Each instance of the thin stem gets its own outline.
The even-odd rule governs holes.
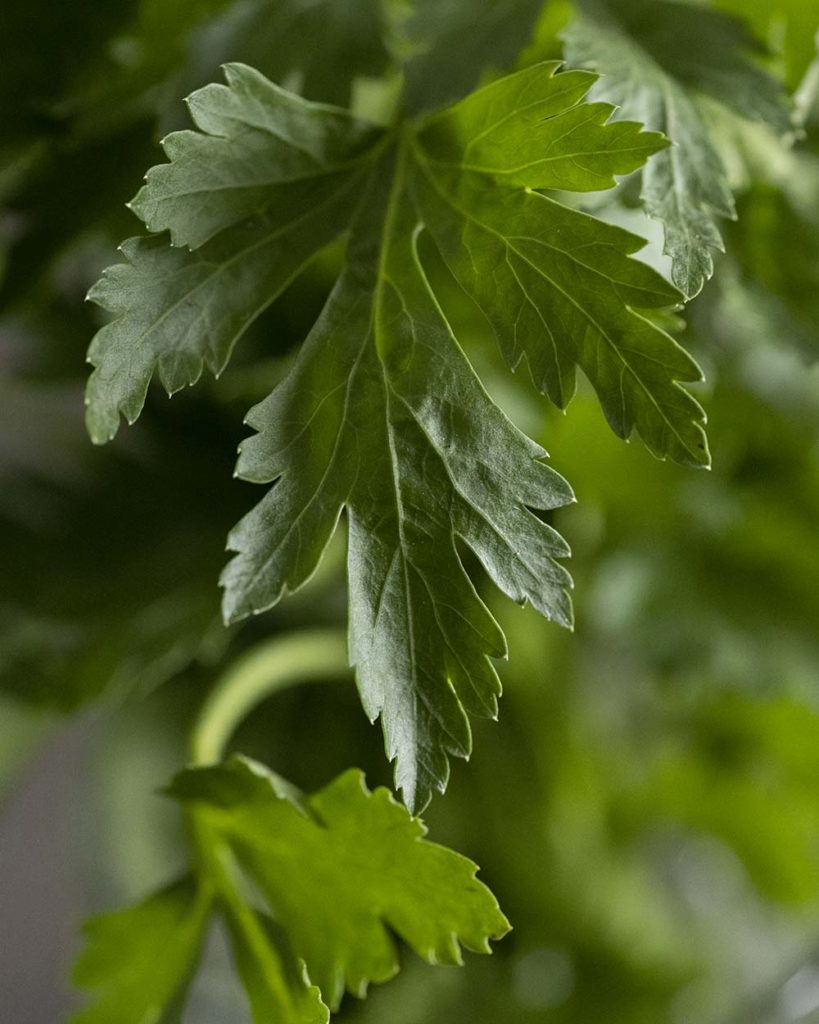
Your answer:
[[[348,667],[345,636],[342,631],[333,629],[305,631],[274,638],[252,649],[237,661],[219,681],[203,706],[191,735],[191,757],[194,764],[209,764],[221,760],[226,745],[238,725],[255,706],[275,692],[293,685],[311,680],[331,678],[347,671]]]
[[[280,955],[269,939],[258,915],[250,903],[242,886],[240,869],[230,848],[195,810],[188,811],[193,841],[198,853],[205,883],[219,901],[233,930],[242,936],[249,952],[253,955],[265,983],[283,1008],[292,1007],[292,996],[285,981],[285,970]]]
[[[301,631],[272,639],[255,647],[241,657],[217,683],[202,708],[191,734],[190,751],[193,764],[206,765],[221,760],[225,748],[237,726],[256,705],[275,692],[298,683],[337,676],[348,670],[345,635],[341,630]],[[291,992],[285,980],[286,972],[279,953],[269,940],[260,918],[244,892],[240,867],[232,850],[201,808],[195,803],[188,807],[186,815],[193,845],[198,855],[201,881],[217,898],[234,932],[242,938],[269,990],[289,1018],[296,1013]]]

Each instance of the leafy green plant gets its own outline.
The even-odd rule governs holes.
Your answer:
[[[409,807],[422,805],[447,782],[447,753],[468,756],[471,741],[465,711],[494,715],[499,683],[485,655],[504,655],[504,637],[477,598],[455,550],[455,534],[470,547],[503,592],[568,625],[567,576],[551,559],[568,552],[558,537],[529,510],[550,510],[572,499],[564,482],[536,460],[544,453],[521,436],[486,396],[452,333],[423,271],[418,234],[426,226],[453,272],[490,318],[512,368],[526,355],[537,385],[563,407],[573,393],[575,365],[583,366],[621,437],[637,429],[656,453],[699,464],[707,459],[699,408],[674,382],[700,373],[670,336],[631,309],[660,307],[678,297],[654,271],[627,258],[640,240],[553,201],[537,189],[592,190],[608,187],[665,142],[629,123],[605,125],[612,108],[581,102],[594,77],[548,63],[500,80],[444,112],[381,133],[339,112],[288,96],[246,67],[227,67],[228,87],[208,86],[189,101],[202,134],[174,133],[164,143],[173,162],[152,170],[132,206],[154,231],[169,230],[174,250],[162,238],[127,243],[128,263],[109,271],[89,296],[121,317],[99,333],[88,356],[96,366],[87,395],[89,431],[98,440],[114,434],[120,410],[135,419],[154,368],[169,392],[198,379],[205,359],[220,372],[239,333],[316,251],[345,229],[351,232],[345,269],[290,375],[247,418],[259,435],[243,444],[237,473],[254,482],[278,481],[267,498],[232,533],[228,545],[239,553],[223,575],[226,620],[265,610],[310,578],[344,508],[348,514],[351,653],[364,706],[371,719],[382,715],[388,751]]]
[[[428,2],[174,4],[171,16],[145,0],[109,29],[108,47],[62,78],[59,103],[46,79],[31,78],[32,96],[69,126],[68,141],[34,118],[13,120],[4,190],[18,203],[47,191],[57,203],[66,158],[82,172],[112,143],[139,159],[151,151],[144,126],[163,125],[166,162],[152,167],[130,206],[148,233],[127,240],[87,296],[108,315],[90,343],[85,425],[94,443],[109,442],[149,404],[157,480],[170,499],[147,519],[116,503],[100,504],[94,457],[82,452],[83,504],[123,523],[110,548],[135,547],[120,579],[161,598],[95,607],[84,621],[74,595],[87,593],[97,528],[90,525],[55,608],[38,610],[33,595],[4,615],[3,686],[19,695],[28,666],[38,666],[27,698],[68,707],[138,686],[143,692],[198,665],[214,683],[189,727],[189,762],[163,790],[184,818],[187,862],[178,877],[127,909],[91,919],[73,978],[93,999],[73,1020],[130,1024],[180,1020],[214,922],[225,931],[253,1020],[318,1024],[399,970],[393,932],[430,963],[461,963],[461,947],[485,954],[510,925],[471,860],[426,840],[419,814],[449,783],[451,757],[470,758],[474,718],[496,718],[502,686],[495,662],[527,644],[507,605],[524,605],[564,628],[574,624],[566,560],[574,497],[608,485],[612,524],[618,495],[666,574],[641,593],[639,540],[610,526],[611,564],[575,574],[600,607],[599,633],[616,632],[617,585],[630,589],[634,623],[656,623],[645,647],[668,674],[686,672],[670,623],[682,607],[690,623],[710,582],[679,550],[714,529],[709,558],[731,560],[729,490],[692,471],[711,466],[703,406],[730,409],[750,346],[736,340],[739,309],[761,336],[766,322],[786,323],[799,359],[816,344],[815,299],[803,255],[787,270],[766,251],[774,223],[806,232],[799,254],[815,251],[816,196],[795,181],[817,182],[816,63],[793,40],[806,15],[798,3],[775,5],[781,48],[756,9],[746,23],[729,4],[580,0],[576,4]],[[274,690],[347,675],[351,667],[366,718],[380,721],[401,802],[350,768],[308,796],[253,757],[227,751],[234,731]],[[742,800],[731,816],[709,801],[706,762],[665,751],[656,721],[644,756],[653,774],[643,785],[604,763],[585,763],[568,722],[559,740],[578,777],[609,776],[622,824],[665,814],[725,836],[752,863],[766,862],[749,837],[745,814],[755,797],[735,778]],[[4,301],[37,331],[37,294],[60,311],[59,272],[29,236],[10,242]],[[338,576],[340,521],[346,523],[346,631],[290,628],[322,624],[308,607],[324,574]],[[683,468],[634,491],[626,458],[605,433],[587,426],[599,410],[613,434]],[[229,491],[229,470],[210,454],[247,413],[235,476],[268,489],[253,508],[252,490]],[[201,408],[189,397],[178,420],[154,398],[154,379],[171,395],[199,382],[206,426],[187,435]],[[241,516],[228,535],[221,624],[213,607],[221,513]],[[105,246],[68,220],[62,244],[98,269]],[[707,491],[714,519],[687,526],[672,511]],[[548,843],[556,878],[576,880],[576,867],[553,836]],[[562,801],[556,772],[550,812],[557,823],[585,798]],[[600,839],[590,826],[578,865],[592,873]],[[562,447],[550,444],[567,479],[545,461],[543,419]],[[126,489],[146,487],[130,466],[108,466]],[[730,661],[715,639],[710,672],[725,677]],[[792,649],[812,659],[808,614]],[[700,363],[713,370],[726,395],[704,391]],[[97,231],[107,241],[121,220],[106,209]],[[815,886],[794,869],[792,889],[810,899]],[[719,431],[713,447],[719,474],[730,450]],[[180,96],[195,85],[186,102],[194,128],[179,123]],[[199,507],[211,487],[219,523]],[[679,313],[698,293],[687,335]],[[293,309],[293,324],[272,320],[280,308]],[[613,891],[631,875],[607,875]],[[328,18],[326,49],[315,42]]]

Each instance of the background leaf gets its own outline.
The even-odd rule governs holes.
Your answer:
[[[732,191],[711,130],[697,104],[697,92],[708,94],[743,117],[763,121],[782,133],[789,129],[788,107],[782,88],[746,55],[757,46],[741,22],[701,7],[673,2],[645,3],[640,0],[583,0],[577,17],[564,32],[567,60],[604,74],[594,94],[618,105],[620,117],[635,118],[650,128],[664,132],[676,145],[653,159],[642,174],[642,196],[647,212],[664,223],[665,249],[672,261],[672,279],[686,296],[696,295],[713,272],[713,251],[723,249],[717,218],[736,216]]]
[[[74,980],[79,986],[98,991],[97,1001],[89,1008],[72,1017],[73,1024],[94,1024],[116,1020],[126,1024],[171,1024],[180,1020],[185,987],[197,961],[211,901],[190,879],[184,879],[155,894],[136,906],[92,919],[85,927],[88,945],[74,967]]]

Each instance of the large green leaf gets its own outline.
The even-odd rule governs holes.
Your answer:
[[[194,806],[197,819],[217,841],[225,841],[260,891],[276,923],[282,928],[295,955],[305,962],[308,974],[332,1009],[338,1006],[345,989],[363,997],[369,982],[386,981],[399,967],[393,931],[431,963],[461,963],[460,945],[477,952],[490,952],[488,939],[501,937],[509,927],[490,891],[475,878],[476,866],[466,858],[425,840],[425,827],[394,800],[386,789],[367,790],[361,772],[350,769],[315,795],[299,800],[260,764],[236,756],[221,765],[187,770],[176,777],[168,793]]]
[[[196,379],[204,361],[219,372],[238,334],[315,252],[344,230],[350,233],[346,267],[287,379],[247,418],[258,434],[243,444],[237,472],[248,480],[276,485],[229,537],[237,556],[224,573],[226,619],[232,620],[268,608],[310,578],[344,509],[349,530],[350,648],[365,709],[372,718],[381,715],[398,782],[410,806],[421,806],[448,778],[447,754],[468,755],[471,743],[467,712],[494,715],[499,684],[489,658],[505,654],[504,638],[461,565],[458,540],[472,549],[501,591],[563,623],[570,623],[566,573],[551,561],[568,550],[537,514],[571,501],[570,488],[540,461],[545,452],[522,435],[489,399],[448,325],[420,262],[418,238],[426,226],[453,270],[491,320],[511,366],[526,354],[539,387],[564,406],[571,396],[575,364],[590,376],[613,428],[624,438],[636,429],[655,453],[698,465],[708,461],[700,408],[676,381],[699,379],[699,369],[671,338],[634,310],[674,304],[680,295],[651,269],[629,258],[642,241],[533,191],[605,189],[667,143],[628,123],[606,124],[612,107],[581,102],[595,76],[546,64],[500,81],[441,114],[382,132],[337,109],[305,102],[277,88],[246,66],[228,67],[228,85],[204,88],[190,101],[200,133],[180,132],[165,140],[171,163],[152,170],[133,205],[153,230],[169,230],[179,248],[165,249],[159,239],[128,243],[129,266],[115,268],[91,295],[121,317],[100,332],[90,351],[97,368],[89,385],[89,426],[99,441],[114,433],[119,410],[135,418],[154,369],[170,391]]]
[[[464,572],[454,541],[458,535],[476,552],[501,588],[518,601],[529,600],[544,614],[568,624],[571,614],[565,591],[569,577],[551,559],[568,552],[560,538],[528,510],[565,504],[572,496],[563,481],[537,460],[544,452],[518,432],[486,395],[438,309],[417,258],[411,222],[387,224],[389,242],[373,251],[379,221],[407,217],[407,207],[387,209],[390,175],[386,166],[363,201],[358,243],[350,257],[355,266],[342,277],[287,380],[247,418],[260,433],[242,444],[238,469],[246,480],[279,482],[231,534],[228,545],[239,553],[223,575],[226,614],[230,620],[274,604],[285,589],[294,590],[311,575],[345,506],[349,531],[350,648],[365,709],[372,719],[382,714],[388,755],[397,759],[396,779],[410,806],[424,804],[433,788],[441,788],[447,776],[447,753],[468,756],[470,733],[465,711],[494,716],[500,684],[486,655],[504,656],[505,639]]]
[[[667,135],[676,144],[648,163],[642,174],[642,194],[648,213],[662,221],[665,232],[665,251],[671,256],[673,281],[687,296],[694,296],[713,272],[713,251],[723,247],[717,219],[735,217],[734,198],[712,131],[696,99],[703,92],[745,118],[765,122],[781,133],[789,129],[789,113],[781,86],[751,60],[747,54],[758,46],[741,23],[727,15],[672,0],[583,0],[578,15],[565,32],[567,60],[603,74],[594,94],[619,106],[618,117],[634,118]]]

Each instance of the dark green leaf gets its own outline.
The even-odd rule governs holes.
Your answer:
[[[395,776],[410,806],[425,804],[433,788],[442,788],[448,775],[446,754],[469,755],[470,733],[465,711],[494,716],[500,685],[486,655],[504,656],[505,640],[462,569],[454,541],[458,535],[475,551],[500,587],[517,601],[529,600],[544,614],[568,624],[567,575],[551,559],[567,553],[558,536],[527,509],[550,509],[571,499],[564,482],[536,460],[543,452],[516,430],[489,399],[455,341],[429,289],[415,252],[412,221],[401,223],[408,210],[389,203],[387,168],[365,199],[350,269],[341,279],[291,374],[266,402],[250,412],[248,421],[260,434],[243,443],[238,473],[257,482],[282,479],[232,533],[228,544],[240,553],[224,573],[226,615],[230,620],[276,603],[284,590],[294,590],[311,576],[345,506],[348,515],[351,649],[365,709],[372,719],[382,714],[389,757],[398,759]],[[384,248],[373,247],[380,223],[386,219]]]
[[[392,31],[395,54],[402,62],[406,81],[405,100],[411,110],[429,109],[459,99],[476,86],[485,72],[504,70],[513,65],[518,54],[530,38],[535,22],[543,7],[543,0],[416,0],[411,4],[394,3]]]
[[[540,387],[565,406],[577,363],[595,384],[612,427],[623,437],[636,429],[656,454],[696,464],[708,462],[700,408],[676,382],[700,377],[690,356],[634,309],[656,309],[677,301],[678,293],[646,266],[628,258],[642,241],[533,191],[539,189],[598,190],[639,166],[666,142],[630,123],[606,124],[611,107],[581,102],[594,77],[582,71],[557,75],[553,63],[502,80],[432,119],[382,133],[333,108],[311,104],[280,90],[247,67],[228,67],[228,86],[211,86],[194,95],[191,108],[202,133],[179,132],[165,140],[171,163],[152,170],[133,206],[156,228],[195,251],[164,250],[159,240],[129,243],[130,266],[117,268],[91,294],[122,316],[99,334],[90,353],[98,368],[89,385],[89,424],[98,440],[112,434],[119,409],[135,417],[154,367],[170,391],[196,379],[203,360],[218,372],[236,337],[313,253],[346,229],[351,234],[346,267],[288,378],[247,419],[259,434],[243,444],[237,472],[249,481],[277,484],[229,537],[237,556],[225,572],[225,616],[232,620],[270,607],[309,578],[345,509],[349,530],[350,647],[365,708],[372,719],[381,714],[396,777],[410,806],[421,806],[448,778],[448,753],[467,757],[471,743],[467,712],[494,716],[499,685],[489,658],[505,654],[504,638],[461,565],[457,541],[472,549],[501,591],[568,625],[567,574],[551,560],[568,552],[562,541],[536,514],[572,500],[567,485],[539,461],[545,452],[520,434],[489,399],[454,337],[421,265],[417,240],[424,226],[489,318],[513,367],[525,352]]]
[[[189,111],[199,131],[174,132],[162,141],[170,162],[150,169],[145,184],[130,205],[151,231],[170,230],[172,245],[197,248],[220,232],[262,212],[287,195],[282,188],[306,181],[318,188],[327,177],[348,175],[359,170],[360,160],[374,140],[377,130],[354,119],[338,108],[311,103],[283,90],[247,66],[234,64],[224,67],[227,85],[210,84],[188,98]]]
[[[212,85],[191,96],[190,106],[197,123],[214,135],[178,132],[164,140],[173,163],[154,168],[132,206],[154,230],[169,229],[174,245],[198,247],[195,254],[168,246],[162,238],[131,239],[121,247],[128,262],[109,269],[89,293],[89,298],[119,316],[96,335],[88,356],[96,368],[89,381],[87,395],[89,433],[96,442],[105,442],[117,432],[120,411],[132,423],[141,411],[149,381],[155,371],[170,393],[198,380],[204,363],[217,375],[224,368],[237,337],[295,276],[309,258],[343,230],[362,174],[355,157],[373,132],[339,111],[308,103],[277,88],[249,68],[229,66],[225,71],[231,86]]]

